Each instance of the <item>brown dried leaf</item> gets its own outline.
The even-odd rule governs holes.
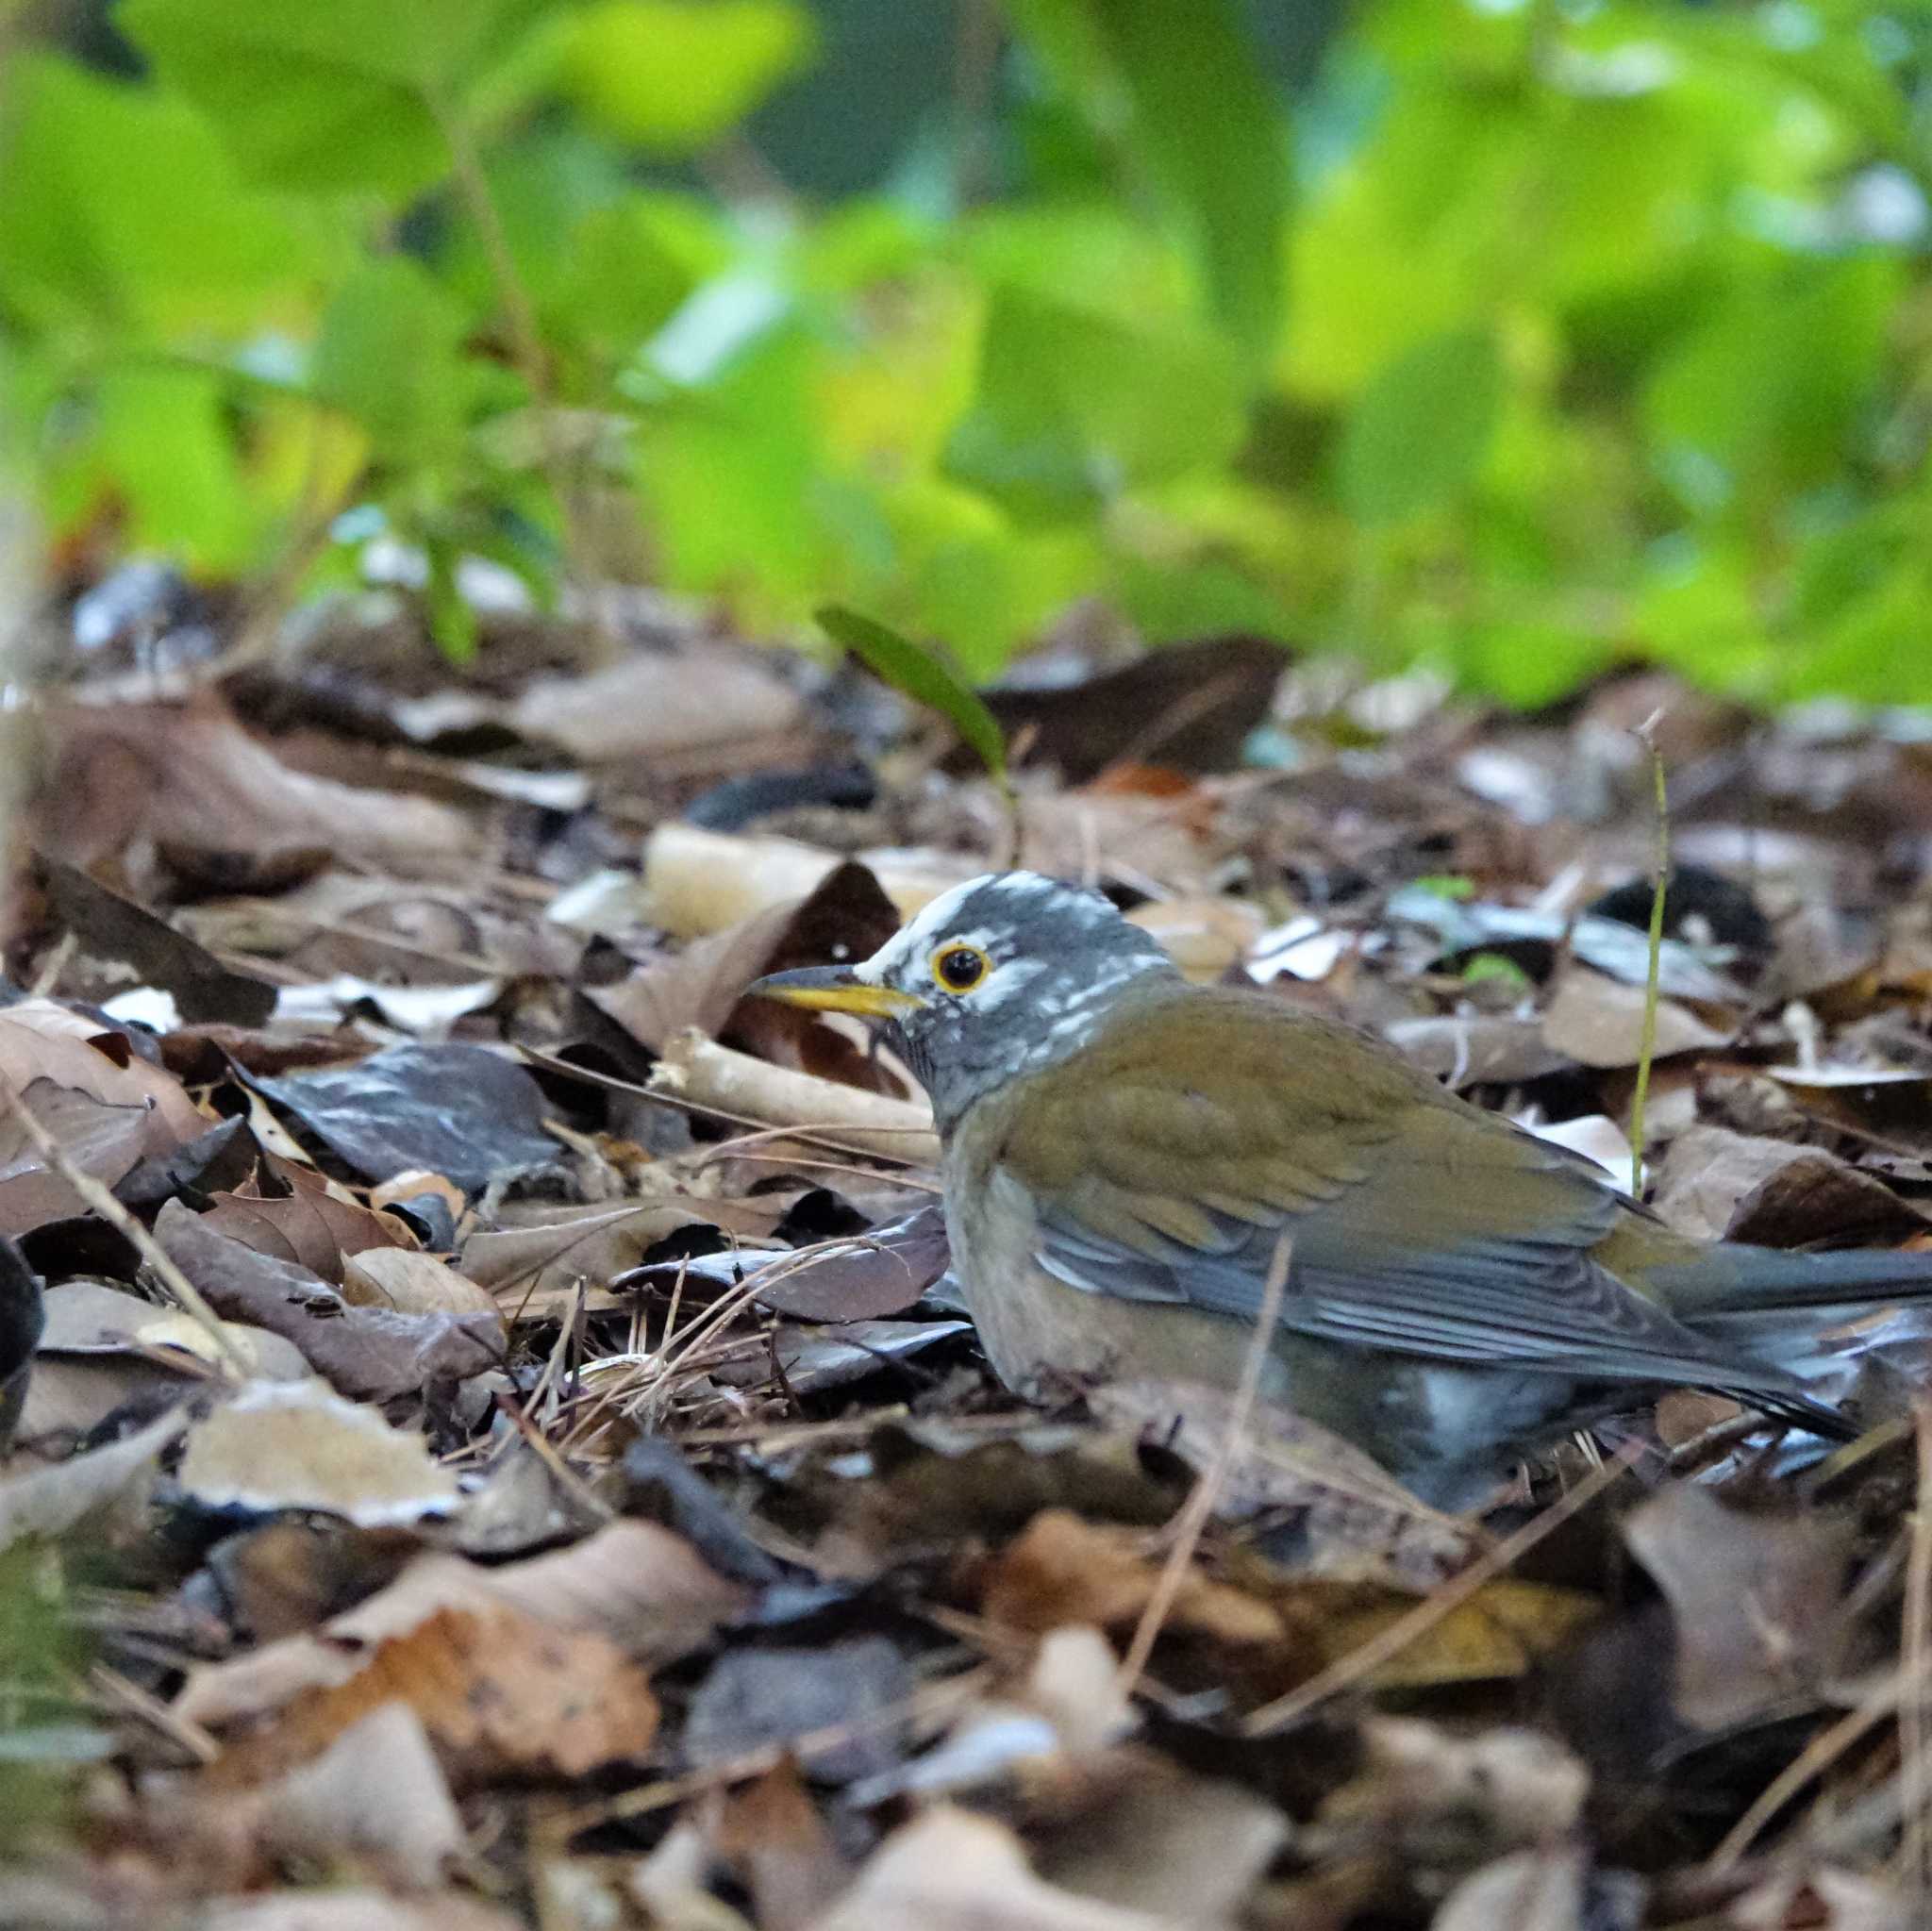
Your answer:
[[[1005,1826],[949,1806],[939,1806],[894,1833],[873,1856],[847,1894],[828,1913],[813,1921],[813,1931],[905,1931],[909,1924],[925,1931],[1176,1931],[1198,1923],[1192,1916],[1177,1919],[1082,1898],[1044,1882],[1029,1870],[1019,1839]]]
[[[382,1704],[345,1728],[319,1756],[252,1794],[261,1819],[257,1828],[265,1852],[278,1859],[299,1858],[325,1863],[344,1857],[366,1860],[391,1883],[416,1889],[434,1884],[466,1841],[462,1823],[421,1716],[399,1699]]]
[[[176,1706],[186,1720],[214,1726],[277,1709],[304,1690],[341,1684],[354,1674],[370,1645],[408,1633],[441,1608],[485,1611],[503,1604],[567,1629],[597,1632],[641,1661],[670,1660],[708,1641],[719,1623],[743,1612],[752,1591],[712,1571],[683,1539],[651,1523],[615,1522],[569,1548],[492,1568],[441,1553],[420,1556],[394,1582],[332,1620],[323,1631],[289,1638],[231,1660],[191,1669]]]
[[[453,1509],[458,1493],[455,1475],[431,1458],[421,1437],[390,1426],[375,1408],[345,1402],[319,1381],[249,1384],[192,1426],[176,1476],[185,1490],[206,1506],[266,1511],[297,1509],[328,1512],[361,1526],[392,1526]]]
[[[1657,1492],[1623,1522],[1624,1538],[1671,1604],[1676,1630],[1675,1706],[1686,1721],[1708,1730],[1725,1727],[1785,1699],[1812,1695],[1842,1630],[1837,1611],[1844,1591],[1855,1524],[1816,1511],[1798,1514],[1745,1513],[1704,1487],[1680,1482]]]
[[[183,704],[57,705],[46,715],[53,767],[44,795],[60,800],[60,809],[43,819],[42,838],[63,859],[84,867],[96,857],[120,855],[140,837],[191,855],[231,854],[287,861],[313,853],[349,852],[397,868],[453,869],[474,852],[475,835],[461,813],[417,797],[345,786],[292,771],[241,727],[216,692],[205,687]]]
[[[1673,1141],[1658,1168],[1655,1204],[1659,1213],[1681,1232],[1701,1240],[1732,1240],[1776,1247],[1795,1247],[1826,1240],[1838,1245],[1893,1242],[1928,1230],[1928,1222],[1875,1176],[1857,1170],[1824,1149],[1739,1134],[1718,1126],[1696,1125]]]
[[[455,1780],[473,1785],[516,1773],[579,1776],[603,1764],[643,1756],[655,1737],[659,1710],[645,1673],[607,1638],[591,1631],[565,1629],[501,1603],[469,1608],[439,1607],[408,1633],[383,1640],[347,1681],[302,1692],[270,1731],[228,1750],[211,1773],[225,1786],[246,1785],[282,1767],[308,1762],[384,1704],[400,1701],[415,1712]]]
[[[548,1206],[526,1210],[523,1224],[475,1233],[463,1244],[459,1269],[513,1318],[528,1304],[548,1296],[572,1294],[581,1282],[600,1287],[637,1266],[652,1245],[690,1226],[716,1226],[743,1240],[767,1238],[778,1224],[778,1209],[758,1201],[729,1201],[675,1193],[660,1199],[588,1207]]]
[[[1637,1065],[1641,1055],[1645,995],[1642,987],[1627,985],[1580,967],[1571,967],[1559,975],[1542,1018],[1542,1038],[1547,1046],[1584,1066],[1603,1071]],[[1725,1039],[1680,1004],[1660,998],[1657,1008],[1655,1055],[1657,1058],[1721,1046]]]
[[[351,1307],[326,1281],[293,1263],[262,1254],[208,1225],[179,1202],[169,1202],[157,1219],[155,1231],[164,1249],[224,1318],[245,1320],[281,1335],[300,1348],[316,1371],[350,1398],[377,1400],[420,1390],[431,1382],[461,1380],[497,1363],[506,1344],[500,1319],[475,1314],[410,1315],[375,1307]]]
[[[373,1306],[410,1314],[481,1314],[499,1321],[498,1304],[486,1290],[433,1255],[397,1247],[369,1249],[346,1259],[342,1296],[353,1306]]]
[[[274,1172],[294,1189],[288,1196],[264,1197],[255,1186],[214,1194],[203,1216],[205,1224],[256,1250],[292,1261],[334,1285],[342,1285],[345,1259],[374,1248],[412,1249],[415,1244],[406,1225],[394,1216],[376,1212],[337,1193],[324,1175],[290,1160],[275,1159]]]

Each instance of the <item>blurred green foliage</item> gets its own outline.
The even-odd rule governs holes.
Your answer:
[[[376,531],[421,549],[444,643],[469,641],[457,559],[487,555],[551,598],[566,568],[640,575],[723,599],[748,627],[800,634],[828,601],[946,644],[982,678],[1078,598],[1102,597],[1155,640],[1239,625],[1391,666],[1423,659],[1517,703],[1544,701],[1614,659],[1640,655],[1763,700],[1820,692],[1932,702],[1931,280],[1926,269],[1932,8],[1924,1],[1363,0],[1291,92],[1265,68],[1242,0],[968,0],[931,7],[930,60],[958,81],[881,187],[816,205],[776,184],[744,125],[822,58],[824,24],[797,0],[124,0],[113,16],[143,72],[110,75],[48,45],[15,53],[0,99],[0,384],[56,534],[170,554],[202,574],[346,582]]]

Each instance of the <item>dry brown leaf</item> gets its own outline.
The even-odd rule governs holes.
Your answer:
[[[1851,1520],[1820,1513],[1744,1513],[1705,1488],[1680,1482],[1658,1491],[1623,1521],[1624,1538],[1671,1604],[1676,1633],[1675,1706],[1686,1721],[1706,1729],[1720,1729],[1788,1698],[1812,1696],[1843,1632],[1837,1610],[1844,1593],[1855,1529]]]
[[[799,693],[777,675],[768,657],[709,641],[673,652],[633,652],[607,668],[569,676],[541,678],[529,684],[503,712],[503,721],[523,736],[556,745],[587,764],[719,745],[793,729],[804,720]]]
[[[458,1490],[454,1475],[431,1458],[421,1437],[391,1427],[376,1409],[344,1401],[319,1380],[290,1383],[260,1382],[247,1386],[192,1425],[176,1476],[183,1489],[205,1506],[259,1510],[314,1510],[333,1514],[362,1527],[408,1523],[455,1507]]]
[[[991,1561],[980,1606],[990,1621],[1008,1629],[1039,1635],[1067,1623],[1090,1623],[1115,1633],[1129,1632],[1154,1593],[1161,1564],[1145,1554],[1145,1539],[1133,1530],[1091,1523],[1066,1509],[1044,1509],[1022,1534]],[[1266,1602],[1191,1572],[1176,1595],[1165,1627],[1174,1633],[1203,1637],[1230,1649],[1259,1652],[1286,1645],[1288,1631],[1279,1614]]]
[[[210,1900],[196,1915],[197,1931],[526,1931],[526,1921],[519,1915],[485,1904],[469,1895],[451,1893],[411,1899],[377,1889],[291,1889],[250,1898]]]
[[[92,1519],[97,1525],[104,1515],[125,1523],[139,1522],[158,1473],[159,1457],[188,1424],[185,1413],[178,1409],[164,1414],[132,1435],[58,1463],[0,1479],[0,1551],[25,1537],[55,1538]]]
[[[493,1320],[501,1318],[497,1302],[486,1290],[438,1257],[424,1252],[396,1248],[372,1248],[349,1257],[344,1263],[343,1297],[351,1306],[375,1306],[408,1314],[485,1314]]]
[[[332,1620],[322,1632],[289,1638],[231,1660],[190,1669],[176,1706],[186,1720],[214,1727],[277,1709],[304,1690],[339,1685],[354,1674],[370,1646],[410,1631],[443,1607],[482,1611],[503,1604],[562,1628],[600,1633],[634,1658],[669,1661],[708,1641],[719,1623],[742,1613],[752,1592],[711,1570],[683,1539],[651,1523],[617,1522],[568,1548],[492,1568],[440,1553],[420,1556],[390,1585]]]
[[[341,1286],[346,1258],[372,1249],[413,1249],[415,1244],[407,1227],[395,1216],[378,1213],[339,1194],[323,1175],[289,1160],[275,1160],[273,1170],[294,1189],[287,1197],[265,1197],[253,1188],[215,1193],[203,1216],[204,1223],[258,1251],[296,1262],[333,1285]]]
[[[1824,1240],[1848,1245],[1894,1241],[1928,1231],[1927,1220],[1879,1180],[1820,1148],[1735,1133],[1719,1126],[1695,1125],[1673,1140],[1659,1166],[1654,1203],[1658,1212],[1681,1232],[1699,1240],[1727,1239],[1780,1247],[1807,1245]]]
[[[269,860],[344,851],[400,869],[452,869],[475,854],[475,836],[464,815],[422,798],[341,785],[293,771],[242,727],[213,690],[205,688],[184,703],[102,705],[71,702],[51,707],[45,719],[53,765],[45,794],[61,802],[42,824],[42,841],[61,857],[83,868],[97,857],[118,857],[141,837],[188,855],[238,854]]]
[[[1030,1871],[1019,1839],[1005,1826],[949,1806],[940,1806],[892,1834],[867,1863],[851,1889],[829,1912],[813,1921],[813,1931],[1177,1931],[1197,1922],[1191,1916],[1177,1919],[1081,1898],[1042,1881]]]
[[[257,1827],[264,1850],[280,1860],[293,1857],[328,1863],[345,1856],[366,1862],[391,1883],[419,1890],[439,1881],[448,1861],[462,1849],[466,1834],[421,1716],[405,1701],[385,1702],[342,1730],[321,1754],[250,1795],[260,1820]]]
[[[1584,1853],[1579,1849],[1566,1848],[1554,1851],[1522,1851],[1498,1860],[1464,1879],[1445,1901],[1433,1921],[1432,1931],[1491,1931],[1506,1925],[1509,1931],[1584,1931]]]
[[[788,1758],[725,1798],[711,1835],[714,1853],[739,1870],[752,1899],[759,1931],[799,1931],[836,1899],[851,1881],[851,1868],[806,1789],[795,1765]]]
[[[1542,1017],[1542,1040],[1547,1046],[1584,1066],[1604,1071],[1635,1066],[1641,1058],[1645,991],[1581,967],[1570,967],[1559,975]],[[1724,1038],[1678,1003],[1660,998],[1656,1014],[1655,1057],[1658,1058],[1724,1045]]]
[[[1487,1584],[1364,1677],[1367,1686],[1379,1690],[1436,1688],[1520,1677],[1558,1650],[1602,1614],[1603,1603],[1589,1592],[1503,1576]],[[1306,1627],[1328,1665],[1341,1663],[1413,1610],[1413,1598],[1380,1587],[1311,1583],[1294,1585],[1281,1606]]]
[[[350,1307],[336,1290],[306,1269],[247,1246],[211,1227],[178,1201],[169,1201],[157,1219],[155,1231],[164,1249],[224,1319],[243,1319],[292,1340],[321,1375],[352,1399],[380,1399],[419,1390],[430,1382],[460,1380],[496,1364],[506,1346],[500,1319],[492,1314],[404,1314],[375,1307]]]
[[[473,1234],[461,1248],[460,1271],[491,1296],[510,1319],[548,1297],[572,1295],[581,1283],[599,1288],[638,1265],[652,1246],[687,1227],[715,1225],[741,1239],[766,1239],[778,1224],[778,1209],[763,1202],[717,1200],[688,1194],[673,1194],[665,1198],[590,1207],[545,1206],[523,1210],[521,1223]]]
[[[655,1738],[659,1711],[645,1673],[607,1638],[591,1631],[566,1629],[501,1603],[467,1608],[441,1606],[407,1633],[379,1642],[354,1675],[336,1685],[306,1690],[290,1704],[274,1728],[231,1748],[209,1773],[226,1786],[243,1786],[316,1757],[353,1725],[390,1702],[401,1702],[414,1711],[457,1782],[476,1785],[506,1774],[579,1776],[603,1764],[642,1756]]]
[[[0,1082],[20,1097],[28,1111],[77,1170],[111,1187],[145,1157],[164,1157],[210,1126],[172,1074],[134,1054],[125,1035],[50,1000],[29,999],[0,1011]],[[21,1123],[9,1111],[0,1118],[0,1234],[24,1234],[49,1221],[86,1213],[89,1206],[50,1166]]]

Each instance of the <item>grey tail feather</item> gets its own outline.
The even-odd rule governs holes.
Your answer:
[[[1657,1269],[1648,1279],[1681,1321],[1703,1331],[1763,1329],[1759,1317],[1782,1312],[1849,1316],[1901,1301],[1932,1298],[1932,1252],[1857,1250],[1808,1253],[1722,1244],[1683,1267]]]

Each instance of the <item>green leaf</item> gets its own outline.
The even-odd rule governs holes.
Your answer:
[[[907,696],[944,715],[995,779],[1006,782],[1006,747],[1000,726],[980,698],[938,657],[892,629],[842,606],[825,606],[815,612],[818,623],[830,638],[859,657],[876,675]]]
[[[162,91],[102,78],[56,57],[20,58],[8,75],[0,139],[0,307],[15,320],[59,336],[94,335],[125,347],[129,341],[242,330],[255,325],[276,298],[322,273],[329,258],[323,229],[298,218],[290,207],[245,185],[217,138],[185,102]]]
[[[1235,358],[1222,343],[1178,331],[1145,332],[1028,291],[1008,287],[997,290],[986,326],[976,402],[954,431],[944,458],[947,474],[986,491],[1017,516],[1042,522],[1089,515],[1124,491],[1162,482],[1226,459],[1239,444],[1244,424],[1243,386]]]
[[[589,118],[609,136],[661,156],[682,156],[699,152],[749,115],[779,84],[808,62],[815,49],[816,31],[809,12],[790,0],[600,0],[561,23],[561,84]]]
[[[1415,346],[1386,366],[1358,399],[1344,426],[1338,456],[1338,482],[1343,506],[1367,524],[1394,522],[1452,500],[1466,490],[1481,468],[1496,424],[1502,394],[1502,374],[1493,340],[1486,331],[1461,330],[1439,335]]]
[[[530,0],[125,0],[116,19],[162,77],[208,115],[245,169],[262,180],[308,191],[371,190],[402,195],[421,188],[446,171],[449,158],[431,103],[454,91],[468,72],[505,43],[506,32],[528,14]]]
[[[466,388],[460,352],[466,324],[460,309],[418,264],[388,256],[364,262],[339,287],[325,314],[311,361],[310,383],[315,396],[352,416],[364,427],[379,454],[393,460],[427,457],[446,451],[462,430]]]
[[[1287,127],[1282,105],[1259,68],[1232,0],[1090,0],[1132,96],[1137,141],[1178,210],[1207,287],[1213,314],[1233,339],[1258,358],[1273,350],[1284,286],[1283,238],[1289,200]]]

